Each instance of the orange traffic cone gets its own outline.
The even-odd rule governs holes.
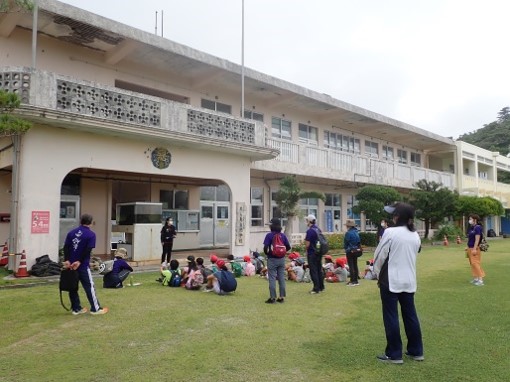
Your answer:
[[[8,264],[9,254],[8,249],[7,242],[5,242],[2,253],[2,255],[0,259],[0,266],[4,266]]]
[[[447,236],[445,234],[443,244],[444,246],[448,246],[449,244]]]
[[[25,250],[23,250],[18,270],[15,274],[15,277],[28,277],[30,276],[27,271],[26,258]]]
[[[458,235],[456,241],[457,244],[461,244],[462,243],[460,235]]]

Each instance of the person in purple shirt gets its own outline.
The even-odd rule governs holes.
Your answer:
[[[69,268],[77,271],[79,276],[79,280],[86,294],[91,306],[90,313],[94,315],[105,314],[109,311],[107,307],[102,308],[97,298],[93,280],[90,268],[90,259],[92,250],[96,244],[96,234],[89,228],[92,224],[93,218],[90,214],[82,214],[81,219],[80,226],[72,230],[67,234],[64,246],[64,268]],[[71,291],[69,294],[71,304],[72,314],[77,315],[87,313],[88,309],[81,306],[78,291]]]
[[[285,271],[285,256],[279,257],[274,255],[272,246],[273,242],[273,237],[276,235],[280,235],[287,252],[292,248],[285,234],[281,232],[282,228],[280,219],[274,218],[270,222],[270,232],[266,234],[263,244],[264,248],[264,252],[267,257],[267,267],[270,297],[265,302],[272,305],[274,302],[283,303],[286,296]],[[279,288],[279,297],[276,299],[276,280],[278,280]]]
[[[125,281],[129,275],[133,270],[131,266],[124,260],[128,257],[126,248],[118,248],[115,252],[114,258],[115,257],[113,265],[112,271],[104,275],[103,280],[103,288],[123,288],[123,281]]]
[[[315,215],[309,214],[305,219],[308,227],[305,238],[305,244],[307,255],[307,260],[310,272],[310,276],[313,283],[313,289],[309,292],[312,294],[317,294],[325,290],[324,279],[322,271],[322,256],[318,250],[317,252],[317,244],[319,237],[318,235],[319,229],[316,224],[316,219]]]
[[[483,231],[482,227],[479,222],[481,218],[475,214],[470,214],[469,217],[468,240],[466,252],[471,267],[471,271],[473,276],[472,284],[476,286],[483,286],[484,284],[483,278],[485,277],[485,273],[481,265],[481,252],[479,245],[483,236]]]

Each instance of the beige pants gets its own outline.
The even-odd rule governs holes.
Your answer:
[[[473,277],[477,278],[481,278],[485,277],[485,273],[481,266],[481,252],[479,248],[476,249],[476,253],[474,250],[473,252],[471,248],[467,248],[467,253]]]

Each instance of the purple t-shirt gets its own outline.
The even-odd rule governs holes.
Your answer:
[[[482,231],[482,226],[477,224],[478,225],[472,226],[470,227],[468,231],[468,242],[467,244],[468,248],[473,248],[475,243],[476,238],[475,237],[476,235],[480,235],[481,238],[483,234]]]
[[[84,226],[80,226],[68,232],[65,242],[65,246],[68,246],[70,255],[69,257],[69,261],[71,264],[76,261],[80,261],[81,263],[80,268],[85,267],[89,267],[90,259],[90,249],[95,248],[96,242],[96,236],[94,232],[88,227]]]
[[[263,245],[269,247],[269,253],[266,255],[269,257],[275,257],[272,253],[272,244],[273,238],[276,233],[281,234],[281,238],[283,242],[287,249],[291,248],[291,246],[288,240],[288,239],[284,233],[275,231],[270,231],[272,232],[267,233],[264,240]]]

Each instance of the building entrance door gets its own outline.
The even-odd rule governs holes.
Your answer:
[[[228,246],[230,242],[230,206],[229,202],[201,202],[200,207],[200,246],[205,247]]]

